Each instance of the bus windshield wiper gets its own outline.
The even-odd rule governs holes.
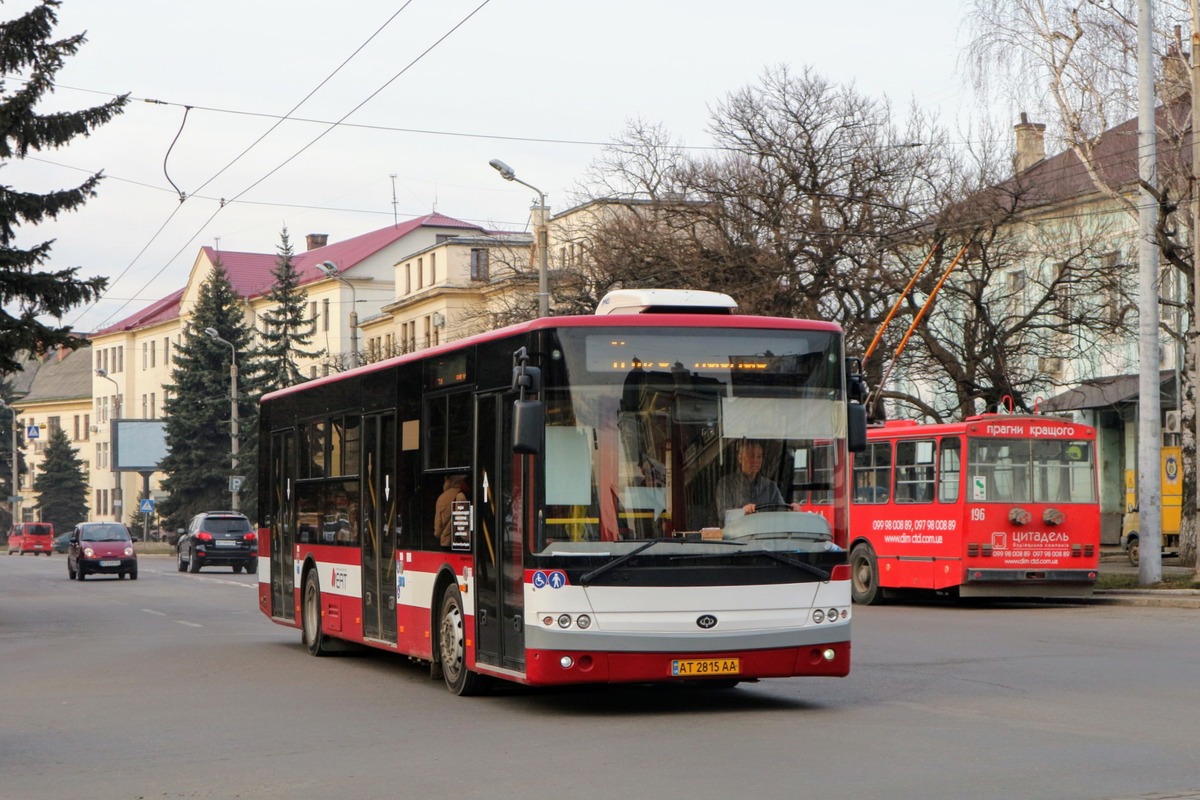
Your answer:
[[[654,539],[644,543],[625,554],[593,570],[580,578],[580,585],[586,587],[597,578],[653,546],[660,543],[669,542],[682,542],[682,540],[672,539]]]
[[[831,576],[830,572],[771,550],[747,550],[736,554],[739,556],[762,555],[815,576],[824,582],[830,580]],[[701,559],[724,557],[725,554],[712,553],[694,555],[680,556],[680,558]],[[730,543],[734,545],[743,543]]]

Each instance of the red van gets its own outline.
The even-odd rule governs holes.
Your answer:
[[[26,522],[14,524],[8,538],[8,554],[40,553],[50,556],[53,551],[54,528],[52,523],[44,522]]]

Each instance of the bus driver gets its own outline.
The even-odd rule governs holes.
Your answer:
[[[789,506],[794,511],[801,511],[799,503],[786,504],[778,485],[761,474],[764,457],[764,448],[761,442],[742,439],[738,449],[738,470],[723,477],[717,484],[718,513],[723,516],[727,510],[740,510],[746,514],[754,514],[758,506]]]

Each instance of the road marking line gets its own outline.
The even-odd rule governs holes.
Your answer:
[[[183,625],[196,628],[204,627],[202,624],[198,623],[191,622],[183,620],[173,620],[176,622]]]
[[[165,612],[158,611],[156,610],[143,608],[142,611],[155,615],[162,616],[168,616]]]

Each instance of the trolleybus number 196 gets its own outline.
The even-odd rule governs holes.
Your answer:
[[[672,661],[672,676],[721,675],[740,674],[740,659],[687,659]]]

